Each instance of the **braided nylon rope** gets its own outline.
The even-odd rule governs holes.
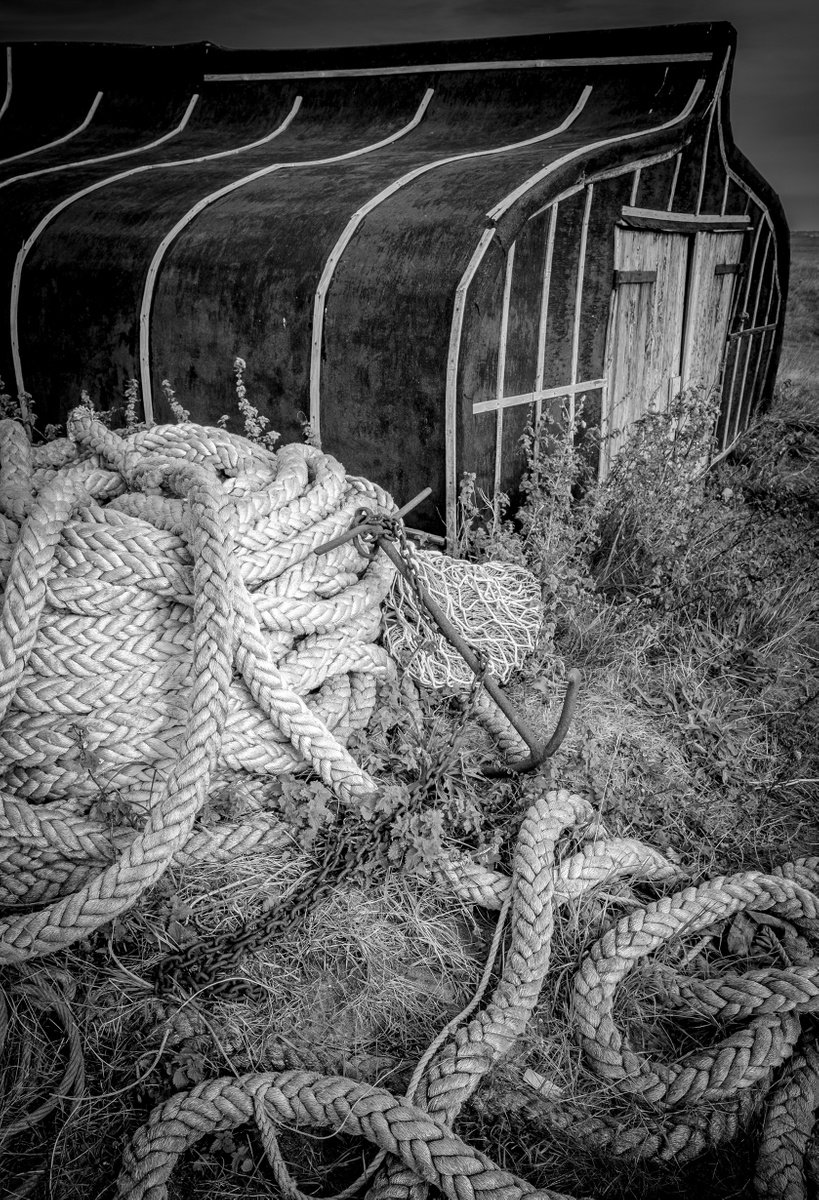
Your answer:
[[[508,1051],[526,1027],[548,968],[553,918],[555,844],[564,829],[591,819],[589,802],[564,790],[536,799],[524,818],[516,846],[513,870],[511,944],[498,985],[487,1007],[433,1055],[410,1090],[419,1094],[419,1106],[384,1091],[348,1080],[295,1072],[216,1081],[172,1099],[155,1111],[127,1150],[118,1186],[120,1196],[161,1198],[167,1195],[165,1185],[179,1153],[201,1135],[255,1118],[284,1195],[297,1193],[278,1155],[275,1138],[260,1111],[259,1089],[264,1089],[264,1107],[271,1120],[327,1125],[361,1133],[391,1155],[371,1189],[371,1195],[422,1195],[418,1180],[436,1184],[449,1196],[462,1198],[480,1195],[557,1197],[557,1192],[535,1192],[459,1140],[451,1133],[451,1122],[493,1064]]]
[[[128,1146],[118,1184],[118,1195],[129,1200],[166,1200],[167,1181],[179,1156],[209,1132],[229,1130],[254,1119],[254,1102],[260,1091],[269,1120],[303,1128],[344,1129],[388,1150],[422,1180],[439,1188],[449,1200],[569,1200],[558,1192],[534,1189],[526,1182],[497,1167],[487,1156],[463,1142],[438,1118],[386,1091],[342,1077],[324,1077],[311,1072],[289,1071],[218,1079],[201,1084],[189,1091],[175,1096],[156,1109]]]
[[[0,628],[0,851],[7,894],[49,907],[0,921],[1,963],[49,953],[83,936],[128,908],[179,856],[224,855],[258,844],[284,844],[283,830],[265,827],[261,817],[242,826],[194,834],[192,826],[218,770],[267,776],[309,765],[341,798],[353,803],[376,789],[344,747],[350,732],[365,725],[375,704],[375,678],[395,676],[391,659],[374,643],[393,570],[381,555],[367,567],[349,544],[317,559],[312,550],[347,528],[358,506],[395,511],[391,497],[365,480],[348,478],[336,461],[309,446],[288,446],[274,455],[221,430],[195,426],[159,427],[121,438],[82,409],[68,423],[73,442],[32,450],[20,426],[0,421],[0,497],[5,509],[0,546],[0,578],[5,580]],[[108,838],[71,806],[99,795],[101,778],[107,791],[151,805],[144,829]],[[25,801],[47,800],[54,815],[40,817]]]
[[[807,1200],[808,1193],[805,1182],[804,1160],[815,1123],[816,1110],[819,1106],[819,1044],[806,1042],[792,1058],[784,1075],[769,1095],[754,1184],[757,1196],[762,1200]]]
[[[573,986],[573,1011],[582,1048],[592,1069],[631,1102],[631,1118],[618,1111],[590,1116],[538,1097],[521,1106],[533,1120],[616,1156],[683,1163],[710,1147],[735,1139],[759,1108],[776,1070],[792,1053],[800,1032],[799,1014],[815,1011],[816,961],[787,972],[772,969],[699,981],[681,976],[668,983],[668,995],[680,1006],[688,1001],[720,1018],[752,1017],[748,1029],[731,1035],[712,1050],[689,1054],[677,1064],[655,1063],[636,1053],[617,1030],[613,1017],[613,993],[633,965],[671,939],[712,932],[738,912],[762,918],[772,913],[813,933],[819,906],[817,860],[805,859],[769,874],[751,872],[693,887],[634,910],[596,943],[582,962]],[[165,1183],[181,1150],[223,1118],[232,1125],[255,1117],[284,1195],[298,1192],[281,1160],[272,1124],[278,1119],[358,1130],[390,1155],[370,1190],[374,1197],[419,1200],[430,1181],[446,1192],[452,1168],[439,1148],[441,1129],[457,1142],[450,1128],[462,1105],[526,1027],[548,968],[550,938],[559,889],[576,879],[578,891],[600,881],[599,845],[592,844],[564,860],[572,869],[554,868],[555,843],[562,829],[589,821],[587,802],[562,790],[537,799],[528,812],[517,843],[512,883],[491,873],[481,895],[513,899],[512,939],[500,981],[486,1008],[426,1058],[419,1078],[413,1077],[416,1104],[354,1082],[297,1072],[206,1083],[156,1110],[127,1153],[119,1190],[122,1196],[165,1197]],[[770,1098],[758,1174],[759,1195],[800,1197],[804,1171],[803,1164],[817,1096],[816,1053],[806,1046]],[[507,1176],[482,1176],[486,1161],[458,1143],[459,1164],[466,1160],[476,1191],[521,1196],[526,1185]],[[610,877],[620,875],[630,853],[634,869],[669,880],[675,869],[639,851],[639,843],[609,861]],[[357,1115],[377,1107],[378,1125],[354,1122],[345,1100],[355,1094]],[[399,1131],[416,1120],[411,1150]],[[305,1107],[289,1107],[292,1088],[299,1091]],[[443,873],[457,884],[459,859]],[[273,1089],[265,1092],[265,1118],[259,1109],[258,1088]],[[458,1196],[475,1194],[459,1181]],[[422,1110],[432,1123],[420,1124]]]
[[[748,1027],[731,1035],[711,1050],[693,1053],[677,1064],[654,1063],[633,1050],[617,1029],[613,1015],[613,993],[634,964],[677,934],[692,935],[745,909],[772,910],[797,920],[815,921],[819,910],[819,897],[787,879],[754,871],[728,878],[722,877],[655,902],[625,917],[591,949],[575,980],[573,994],[574,1013],[584,1051],[595,1072],[619,1090],[666,1109],[713,1100],[723,1100],[763,1080],[791,1054],[799,1034],[800,1024],[790,1011],[764,1012],[753,1017]]]
[[[426,1068],[416,1088],[417,1103],[451,1127],[463,1104],[476,1090],[485,1074],[510,1050],[529,1022],[548,969],[554,916],[554,861],[556,841],[565,829],[592,817],[589,802],[562,789],[535,801],[527,813],[520,830],[515,850],[512,887],[511,946],[505,958],[501,977],[489,1004],[438,1051]],[[397,1158],[390,1158],[367,1194],[374,1200],[412,1198],[416,1200],[426,1194],[415,1172]]]

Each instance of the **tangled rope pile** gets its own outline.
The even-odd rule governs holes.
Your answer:
[[[70,418],[70,440],[32,450],[20,425],[0,422],[0,504],[3,510],[0,561],[5,579],[0,645],[0,751],[3,757],[0,844],[16,899],[47,898],[49,907],[0,921],[0,961],[11,962],[45,954],[88,934],[132,905],[188,846],[196,818],[218,773],[247,771],[260,778],[309,765],[343,801],[352,804],[377,790],[344,747],[350,732],[365,725],[374,706],[376,678],[395,676],[394,663],[379,645],[380,607],[394,572],[382,556],[365,566],[349,544],[319,558],[311,551],[346,528],[359,507],[394,511],[391,497],[365,480],[347,477],[339,463],[311,447],[292,444],[273,454],[223,431],[191,425],[157,427],[122,438],[112,433],[83,409]],[[103,787],[131,806],[149,808],[144,828],[123,845],[116,862],[75,886],[77,876],[55,846],[73,836],[99,862],[99,839],[74,806],[94,799]],[[198,837],[217,850],[270,836],[259,822]],[[36,816],[19,802],[47,800]],[[20,822],[29,827],[21,845]]]
[[[610,1114],[592,1117],[532,1093],[528,1119],[619,1156],[680,1162],[735,1137],[758,1109],[778,1068],[786,1067],[770,1097],[755,1180],[759,1197],[806,1198],[803,1169],[819,1093],[819,1054],[811,1028],[800,1020],[819,1010],[819,959],[813,956],[800,968],[723,975],[705,979],[683,973],[670,977],[668,997],[680,1009],[702,1006],[726,1020],[751,1019],[712,1049],[691,1052],[672,1063],[656,1062],[633,1050],[614,1022],[614,993],[633,965],[675,937],[718,934],[725,921],[740,913],[763,922],[772,916],[799,930],[791,949],[819,935],[819,860],[804,860],[770,875],[754,872],[713,880],[636,908],[590,949],[573,982],[573,1004],[584,1061],[599,1081],[613,1091]],[[589,821],[591,809],[580,797],[554,791],[532,804],[520,830],[511,882],[489,874],[481,894],[512,899],[511,941],[499,982],[487,1006],[437,1048],[414,1081],[413,1099],[343,1078],[295,1070],[212,1080],[160,1104],[127,1148],[119,1181],[121,1198],[164,1200],[167,1182],[180,1155],[205,1134],[255,1120],[267,1154],[282,1175],[275,1124],[356,1132],[389,1154],[368,1195],[373,1200],[422,1200],[429,1183],[459,1200],[530,1197],[558,1200],[559,1192],[535,1188],[498,1167],[455,1135],[452,1123],[487,1073],[509,1052],[533,1013],[548,970],[558,880],[581,876],[584,855],[572,855],[573,871],[555,867],[555,846],[562,831]],[[658,878],[669,878],[673,869],[661,860],[654,863]],[[617,1093],[628,1099],[628,1109],[617,1108]]]

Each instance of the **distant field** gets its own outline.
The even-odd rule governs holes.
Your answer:
[[[790,380],[790,404],[797,400],[806,409],[819,413],[819,232],[793,233],[791,240],[791,273],[784,342],[778,378],[780,385]]]

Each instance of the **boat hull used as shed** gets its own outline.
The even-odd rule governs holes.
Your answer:
[[[367,474],[403,501],[429,484],[433,492],[415,520],[429,530],[454,536],[459,479],[468,470],[485,493],[514,493],[524,469],[520,438],[531,418],[570,419],[581,397],[586,428],[600,430],[599,470],[605,474],[631,423],[687,386],[722,388],[717,452],[726,452],[771,393],[779,353],[788,276],[788,230],[777,196],[734,146],[727,107],[736,33],[719,23],[551,36],[310,51],[225,50],[209,44],[171,47],[23,43],[7,47],[0,128],[0,284],[9,318],[0,329],[0,375],[32,398],[40,423],[62,422],[85,388],[101,408],[121,407],[124,388],[136,377],[148,419],[170,420],[165,379],[195,420],[213,425],[225,412],[238,430],[232,360],[244,358],[249,397],[285,441],[302,438],[306,425],[354,473]]]

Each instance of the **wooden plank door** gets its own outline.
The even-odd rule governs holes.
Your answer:
[[[730,318],[736,284],[739,277],[743,238],[743,232],[702,232],[695,235],[688,297],[682,373],[684,387],[702,386],[710,390],[720,386]]]
[[[600,479],[604,478],[627,436],[630,426],[648,412],[665,408],[680,388],[688,247],[687,235],[661,231],[624,229],[617,226],[615,230],[615,270],[606,359],[607,398],[604,405],[601,434]]]

